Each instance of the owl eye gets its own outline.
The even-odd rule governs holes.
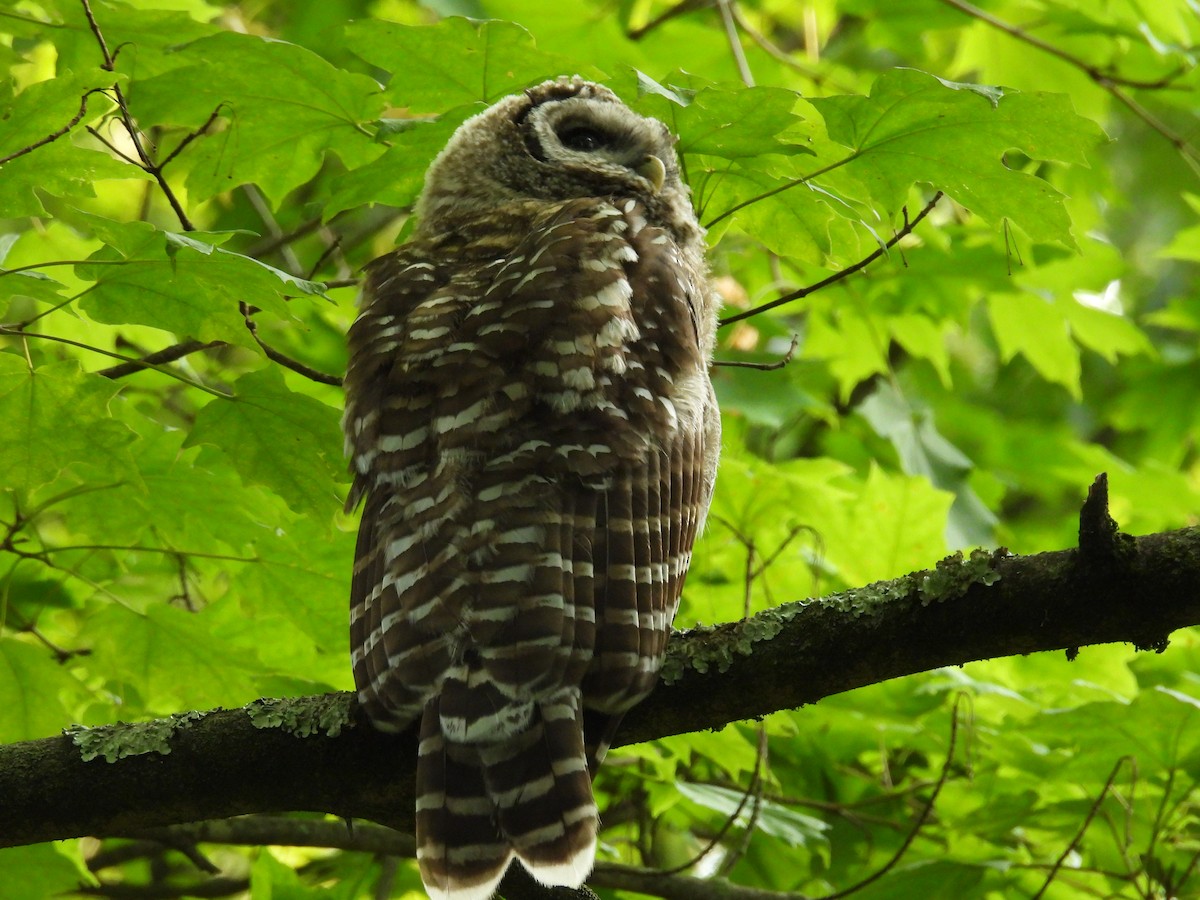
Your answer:
[[[611,144],[612,136],[596,128],[585,125],[569,125],[558,132],[559,141],[565,148],[581,152],[591,152]]]

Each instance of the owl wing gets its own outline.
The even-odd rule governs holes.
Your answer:
[[[711,481],[703,475],[713,408],[689,292],[705,289],[683,273],[675,246],[660,229],[647,227],[636,206],[581,199],[548,210],[520,229],[489,229],[490,252],[445,264],[446,248],[415,247],[392,257],[371,275],[367,304],[352,332],[346,423],[356,470],[356,494],[366,496],[352,592],[352,649],[360,702],[379,727],[401,728],[422,716],[417,815],[419,855],[426,884],[465,897],[488,897],[514,853],[544,881],[580,884],[592,864],[596,823],[587,762],[602,752],[616,719],[652,688]],[[583,744],[584,706],[608,721],[589,753]]]

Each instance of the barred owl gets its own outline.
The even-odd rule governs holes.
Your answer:
[[[489,898],[514,856],[542,883],[580,886],[592,868],[598,823],[590,782],[623,714],[652,690],[692,552],[713,491],[720,424],[707,371],[714,341],[716,301],[707,278],[703,235],[680,177],[671,135],[661,122],[636,115],[607,88],[577,79],[549,82],[499,102],[462,125],[429,169],[412,240],[370,266],[359,317],[351,329],[344,426],[354,477],[348,509],[365,500],[350,597],[352,663],[360,704],[376,728],[398,731],[419,720],[416,821],[419,870],[432,898]]]

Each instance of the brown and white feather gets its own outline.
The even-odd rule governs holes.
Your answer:
[[[430,172],[415,239],[371,265],[359,317],[351,330],[345,432],[355,478],[349,506],[365,501],[352,584],[350,648],[360,703],[377,728],[400,730],[420,720],[417,802],[418,858],[430,896],[469,900],[488,898],[514,856],[544,883],[579,885],[591,869],[598,823],[590,782],[621,716],[653,688],[714,479],[720,427],[708,375],[716,307],[703,262],[703,238],[678,177],[665,128],[633,114],[605,89],[576,80],[551,82],[502,102],[463,126]],[[617,159],[587,164],[543,134],[565,103],[572,115],[627,129],[635,154],[666,156],[667,179],[657,186]]]

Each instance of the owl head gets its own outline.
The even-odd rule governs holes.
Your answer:
[[[636,114],[608,88],[575,77],[547,82],[502,100],[462,124],[430,168],[418,210],[421,231],[428,235],[452,229],[458,219],[478,216],[495,205],[522,200],[560,201],[589,196],[640,200],[652,221],[675,230],[678,237],[694,241],[701,233],[691,206],[689,191],[680,178],[673,136],[662,122]]]

